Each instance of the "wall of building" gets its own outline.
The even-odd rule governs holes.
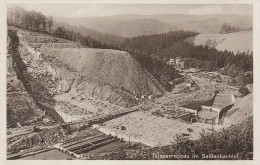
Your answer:
[[[180,118],[185,121],[190,122],[191,122],[191,114],[189,113],[182,115]]]
[[[189,113],[194,113],[197,117],[197,110],[187,108],[183,107],[179,107],[179,109]]]
[[[197,102],[193,102],[189,104],[182,106],[183,107],[191,109],[200,109],[201,107],[201,105],[210,106],[212,106],[214,102],[216,95],[216,93],[214,93],[211,97],[210,99],[198,101]]]

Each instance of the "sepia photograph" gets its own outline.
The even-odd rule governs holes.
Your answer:
[[[236,3],[230,4],[197,4],[187,3],[183,4],[143,3],[90,3],[38,3],[31,1],[28,3],[6,3],[6,37],[5,54],[6,62],[1,66],[6,66],[5,78],[6,101],[5,105],[6,125],[4,129],[6,148],[4,152],[7,160],[255,160],[255,153],[253,96],[254,90],[254,54],[254,3],[242,4]]]

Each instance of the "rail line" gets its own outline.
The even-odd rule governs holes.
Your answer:
[[[134,109],[131,109],[126,111],[112,114],[107,115],[103,115],[98,117],[76,121],[65,123],[60,124],[52,126],[43,126],[39,127],[40,130],[49,129],[51,129],[59,127],[74,125],[83,123],[84,124],[95,124],[103,122],[114,119],[115,118],[125,115],[132,112],[140,110],[137,108]],[[33,130],[33,129],[29,130],[26,130],[12,135],[8,135],[7,138],[15,137],[24,135],[35,132]]]

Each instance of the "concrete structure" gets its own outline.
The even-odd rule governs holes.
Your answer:
[[[186,79],[185,85],[186,87],[190,87],[194,86],[194,82],[193,81],[188,79],[187,81]]]
[[[191,87],[192,85],[192,83],[191,82],[187,82],[185,83],[186,87]]]
[[[214,124],[221,124],[221,120],[223,116],[223,114],[227,112],[233,105],[233,103],[231,104],[229,104],[221,108],[212,107],[212,105],[214,101],[216,96],[216,92],[214,92],[214,93],[210,99],[200,101],[196,102],[191,102],[193,103],[177,108],[180,110],[184,112],[182,116],[187,119],[190,118],[191,122],[192,122],[194,118],[196,120],[203,123]],[[190,114],[190,116],[188,115],[185,114]]]
[[[183,107],[179,107],[179,110],[183,110],[186,114],[186,111],[188,113],[195,114],[197,117],[197,110],[192,109]]]
[[[219,116],[221,109],[209,106],[203,106],[202,104],[201,109],[198,113],[198,117],[201,121],[202,120],[207,123],[211,123],[211,125],[213,121],[213,124],[219,124]],[[201,114],[202,112],[203,114],[203,115]],[[206,113],[206,117],[205,115]]]
[[[189,68],[189,72],[196,73],[194,72],[198,72],[198,69],[196,68]]]

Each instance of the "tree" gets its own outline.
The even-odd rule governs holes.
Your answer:
[[[65,34],[65,28],[61,27],[59,27],[54,31],[54,35],[58,37],[64,38]]]
[[[250,92],[245,86],[243,86],[239,88],[239,92],[244,96],[248,95]]]
[[[235,25],[232,26],[227,23],[224,23],[221,28],[220,33],[222,34],[236,32],[242,30],[240,28],[233,26]]]
[[[53,17],[51,16],[47,18],[47,20],[48,32],[51,33],[51,28],[53,24]]]

